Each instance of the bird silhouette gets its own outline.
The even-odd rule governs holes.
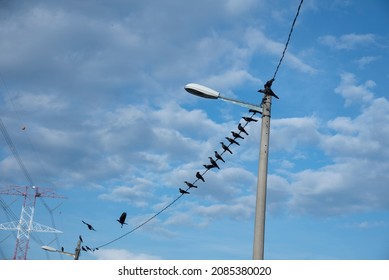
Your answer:
[[[184,181],[186,185],[190,188],[198,188],[198,187],[187,181]]]
[[[264,88],[266,89],[261,89],[257,91],[266,94],[264,95],[269,95],[275,97],[277,99],[279,99],[279,97],[273,92],[271,88]]]
[[[196,178],[203,181],[204,183],[205,181],[203,177],[200,173],[201,172],[197,172],[196,174]]]
[[[83,221],[82,222],[87,225],[88,229],[91,230],[96,231],[93,227],[93,226]]]
[[[64,247],[61,247],[61,251],[64,252]]]
[[[87,251],[83,245],[81,248],[83,251]]]
[[[215,166],[211,164],[204,164],[203,166],[208,170],[214,168],[215,168]]]
[[[182,194],[191,194],[189,192],[180,188],[179,187],[179,192]]]
[[[92,251],[92,249],[90,248],[91,247],[85,246],[87,250]]]
[[[241,117],[247,122],[253,122],[251,121],[256,122],[258,121],[258,120],[251,117]]]
[[[126,216],[127,216],[126,212],[123,212],[117,221],[121,224],[121,228],[122,228],[124,224],[129,225],[124,221],[126,220]]]
[[[257,113],[261,114],[263,113],[257,110],[251,109],[249,109],[249,112],[253,113],[255,115]]]
[[[233,153],[229,148],[228,146],[223,143],[225,142],[220,142],[220,144],[221,144],[224,151],[228,151],[230,154],[234,154]]]
[[[238,126],[239,131],[240,131],[246,134],[247,136],[248,134],[244,127],[239,123]]]
[[[79,239],[82,244],[83,240],[81,236],[82,235],[79,235]]]
[[[217,151],[214,151],[215,156],[217,159],[223,161],[221,162],[225,162],[223,158],[221,156]]]
[[[235,144],[240,146],[240,144],[235,140],[229,137],[225,137],[231,144]]]
[[[231,131],[232,134],[234,138],[238,138],[243,139],[245,138],[243,137],[239,134],[233,131]]]
[[[212,157],[209,157],[211,164],[217,168],[220,169],[220,168],[216,162]]]

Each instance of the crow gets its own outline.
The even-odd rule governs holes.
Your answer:
[[[81,236],[82,235],[79,235],[79,239],[82,244],[83,240]]]
[[[211,164],[217,168],[220,169],[220,168],[216,162],[212,157],[209,157]]]
[[[227,137],[225,137],[231,144],[235,144],[240,146],[240,144],[235,140],[231,138]]]
[[[245,121],[249,122],[253,121],[256,122],[259,121],[255,119],[250,117],[242,117]]]
[[[127,214],[125,213],[127,212],[123,212],[120,217],[120,218],[116,220],[121,224],[121,228],[122,228],[124,224],[129,225],[126,223],[125,222]]]
[[[249,113],[250,112],[254,114],[258,113],[261,114],[263,113],[257,110],[251,109],[249,109]]]
[[[238,126],[239,131],[240,131],[246,134],[247,136],[248,134],[244,127],[239,123]]]
[[[92,249],[87,246],[85,246],[87,250],[92,251]]]
[[[228,146],[227,146],[222,142],[219,143],[221,144],[223,149],[225,150],[223,151],[227,151],[231,154],[233,154],[231,150],[230,150]]]
[[[233,131],[231,131],[232,134],[235,139],[237,138],[244,139],[244,137],[243,137],[239,134]]]
[[[64,252],[64,247],[61,247],[61,251]]]
[[[180,188],[179,187],[179,192],[182,194],[191,194],[189,192]]]
[[[211,164],[204,164],[203,166],[208,170],[214,168],[215,168],[215,166]]]
[[[83,245],[81,248],[83,251],[87,251]]]
[[[96,231],[93,227],[93,226],[83,221],[82,222],[87,225],[88,229],[91,230]]]
[[[190,188],[198,188],[198,187],[187,181],[184,181],[186,185]]]
[[[196,174],[196,178],[203,181],[204,183],[205,181],[203,177],[200,173],[201,172],[197,172]]]
[[[225,162],[223,158],[222,158],[220,154],[219,155],[217,151],[214,151],[215,155],[216,158],[224,162]]]

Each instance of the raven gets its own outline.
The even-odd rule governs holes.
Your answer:
[[[203,166],[208,170],[212,168],[215,168],[215,166],[211,164],[204,164]]]
[[[231,138],[227,137],[225,137],[231,144],[235,144],[240,145],[238,142]]]
[[[125,213],[127,212],[123,212],[118,220],[117,218],[117,220],[121,225],[122,228],[125,223],[126,225],[128,224],[126,223],[125,222],[127,214]]]
[[[196,178],[203,181],[204,183],[205,181],[203,177],[200,173],[201,172],[197,172],[196,174]]]
[[[212,157],[209,157],[211,164],[217,168],[220,169],[220,168],[216,162]]]
[[[249,122],[253,121],[256,122],[259,121],[255,119],[250,117],[242,117],[245,121]]]
[[[221,144],[223,149],[225,150],[223,151],[227,151],[231,154],[233,154],[231,150],[230,150],[228,146],[227,146],[222,142],[219,143]]]
[[[245,130],[243,126],[239,123],[238,126],[239,131],[240,131],[246,134],[247,136],[248,134],[246,130]]]
[[[217,151],[214,151],[215,155],[216,158],[224,162],[225,162],[223,158],[222,158],[220,154],[219,155]]]
[[[83,221],[82,222],[87,225],[88,229],[91,230],[96,231],[93,227],[93,226]]]
[[[238,138],[243,139],[245,138],[243,137],[239,134],[233,131],[231,131],[232,134],[234,138]]]
[[[180,188],[179,187],[179,192],[182,194],[191,194],[189,192]]]
[[[198,187],[187,181],[184,181],[186,185],[190,188],[198,188]]]

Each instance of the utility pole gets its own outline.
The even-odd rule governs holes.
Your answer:
[[[57,233],[63,233],[56,229],[34,222],[33,219],[35,210],[36,198],[42,197],[57,198],[63,198],[65,197],[56,196],[54,192],[48,189],[43,189],[40,192],[40,188],[33,186],[20,187],[18,186],[13,186],[6,190],[0,190],[0,194],[15,195],[20,195],[24,197],[24,200],[20,218],[20,220],[7,223],[0,224],[0,230],[18,230],[17,236],[13,258],[15,260],[26,260],[29,247],[30,232],[34,231],[36,232]]]
[[[268,167],[269,139],[270,133],[271,104],[272,96],[278,98],[271,89],[271,86],[274,79],[270,79],[265,85],[265,89],[258,91],[265,94],[262,101],[262,118],[261,133],[258,172],[255,216],[254,229],[253,256],[253,260],[264,260],[264,250],[265,228],[266,204],[267,181]]]

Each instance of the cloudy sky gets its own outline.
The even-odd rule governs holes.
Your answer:
[[[44,193],[51,191],[66,198],[39,198],[36,203],[35,222],[59,229],[63,234],[33,233],[27,259],[67,259],[60,254],[43,252],[39,247],[47,245],[73,252],[80,234],[89,248],[101,247],[97,252],[81,252],[81,259],[251,259],[261,119],[246,126],[248,134],[238,145],[229,146],[234,154],[223,153],[225,163],[218,161],[221,170],[213,169],[204,175],[205,182],[195,182],[199,189],[191,189],[189,195],[179,196],[178,187],[186,188],[184,181],[194,182],[196,171],[203,172],[215,150],[222,152],[220,144],[249,114],[247,109],[223,101],[202,99],[187,93],[183,87],[192,81],[220,91],[224,96],[259,104],[262,97],[257,91],[272,77],[281,55],[300,0],[130,1],[121,0],[49,1],[2,1],[0,7],[0,116],[8,134],[34,184]],[[288,49],[273,86],[280,100],[273,99],[270,140],[265,249],[265,259],[389,259],[389,102],[388,98],[389,4],[384,0],[332,0],[328,1],[306,0],[303,4]],[[3,192],[13,186],[25,186],[30,184],[4,137],[4,131],[0,141],[0,181]],[[23,197],[2,194],[1,201],[0,224],[20,218]],[[15,247],[16,231],[0,231],[0,259],[12,259]],[[123,211],[127,212],[127,224],[122,229],[116,220]],[[94,225],[96,232],[89,231],[81,220]],[[172,202],[171,206],[140,227]]]

